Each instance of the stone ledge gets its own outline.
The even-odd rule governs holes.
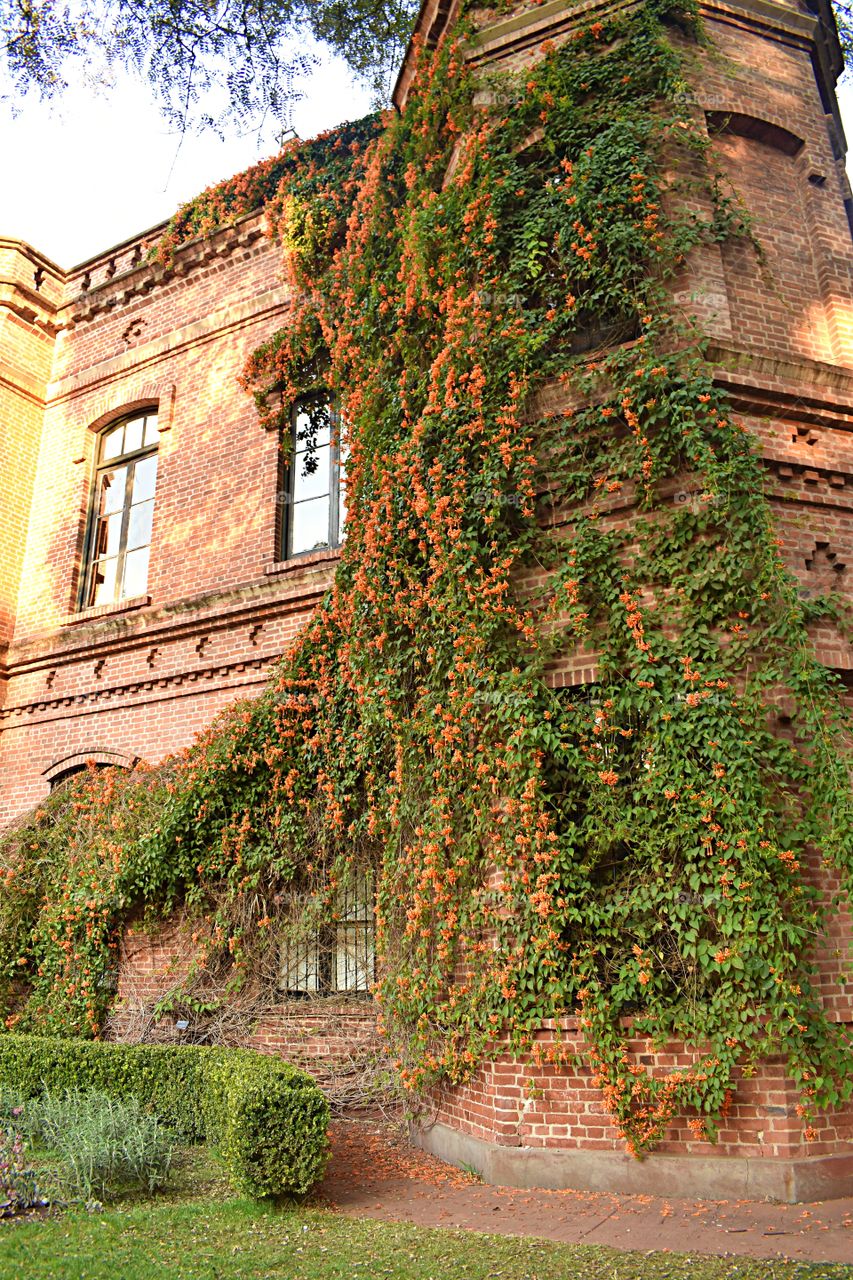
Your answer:
[[[151,602],[151,597],[148,593],[105,604],[86,607],[66,616],[59,625],[65,627],[85,622],[96,621],[102,618],[109,618],[115,615],[128,613],[147,607]]]
[[[682,1156],[655,1153],[642,1161],[620,1152],[499,1146],[436,1121],[431,1125],[411,1125],[410,1136],[414,1145],[454,1165],[474,1167],[487,1184],[527,1189],[572,1190],[714,1199],[770,1199],[791,1204],[846,1197],[853,1194],[853,1154],[797,1159],[746,1157]]]
[[[341,558],[341,547],[331,547],[316,551],[301,553],[288,560],[272,562],[264,565],[264,573],[268,576],[277,576],[294,573],[300,570],[306,570],[319,566],[324,566],[337,563]]]

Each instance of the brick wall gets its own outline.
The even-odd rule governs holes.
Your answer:
[[[433,1092],[428,1103],[428,1118],[498,1146],[620,1152],[625,1147],[602,1103],[601,1092],[592,1082],[589,1070],[550,1064],[547,1059],[583,1044],[573,1019],[546,1023],[537,1036],[533,1057],[521,1058],[507,1052],[480,1066],[468,1083]],[[740,1079],[715,1144],[698,1139],[686,1119],[673,1119],[660,1154],[721,1157],[754,1156],[765,1158],[821,1157],[847,1153],[853,1137],[853,1104],[817,1120],[814,1139],[805,1139],[805,1123],[795,1112],[799,1100],[781,1062],[773,1060],[763,1063],[753,1078]],[[629,1050],[641,1064],[653,1064],[660,1073],[691,1066],[696,1056],[680,1051],[678,1045],[655,1051],[646,1040],[630,1041]]]
[[[521,1057],[506,1049],[480,1065],[467,1083],[434,1090],[422,1103],[428,1118],[499,1146],[621,1152],[625,1146],[603,1105],[601,1092],[588,1069],[564,1065],[566,1054],[583,1046],[575,1018],[544,1022],[530,1053]],[[751,1078],[740,1077],[716,1143],[699,1139],[685,1117],[673,1119],[659,1152],[670,1155],[785,1158],[833,1156],[847,1152],[853,1137],[853,1104],[817,1119],[814,1137],[806,1139],[806,1124],[797,1113],[799,1097],[780,1059],[765,1061]],[[246,1026],[240,1044],[275,1054],[321,1074],[379,1049],[374,1006],[370,1002],[329,1000],[272,1005]],[[169,923],[154,935],[133,927],[123,941],[112,1035],[120,1039],[155,1039],[180,1042],[184,1034],[175,1028],[175,1015],[166,1015],[158,1025],[151,1021],[151,1011],[157,1000],[178,985],[188,972],[195,950],[187,927]],[[693,1065],[699,1055],[675,1045],[656,1051],[646,1039],[629,1040],[628,1049],[637,1062],[662,1074]]]
[[[284,564],[277,563],[279,456],[277,436],[261,429],[253,403],[236,382],[247,356],[286,317],[288,302],[279,280],[279,250],[263,236],[259,216],[180,249],[170,267],[149,260],[139,237],[64,277],[53,268],[48,329],[39,329],[41,365],[19,337],[0,347],[16,370],[39,369],[41,400],[14,418],[5,405],[0,449],[16,454],[13,507],[1,510],[0,537],[14,542],[15,554],[0,558],[0,824],[42,799],[60,762],[72,756],[156,761],[187,744],[228,701],[259,693],[273,661],[290,643],[330,582],[337,555],[323,552]],[[145,597],[96,610],[79,608],[84,542],[99,430],[112,418],[149,403],[158,405],[161,434],[151,560]],[[33,252],[15,245],[7,253],[20,276],[32,275]]]
[[[331,997],[269,1004],[225,1028],[226,1040],[275,1055],[318,1074],[357,1068],[359,1062],[380,1052],[373,1001],[357,998]],[[109,1029],[110,1038],[135,1042],[141,1040],[180,1043],[195,1036],[194,1028],[183,1031],[176,1026],[177,1016],[172,1012],[155,1021],[152,1014],[156,1003],[185,980],[197,953],[190,925],[174,919],[152,934],[139,926],[130,926],[121,943],[116,999]]]
[[[276,568],[278,456],[276,439],[259,428],[254,407],[235,381],[246,356],[288,314],[277,249],[264,238],[259,216],[181,248],[169,266],[148,260],[146,240],[137,236],[65,275],[20,243],[0,242],[0,261],[15,284],[0,315],[0,360],[16,372],[15,411],[6,410],[1,448],[15,451],[19,481],[3,498],[0,567],[0,823],[45,795],[49,773],[67,755],[113,750],[152,761],[189,742],[196,729],[230,698],[256,693],[272,660],[297,630],[329,581],[332,563]],[[767,258],[762,266],[750,245],[704,249],[689,262],[676,288],[717,337],[720,381],[741,401],[749,428],[761,439],[786,554],[807,592],[830,585],[851,594],[851,434],[853,427],[853,351],[850,330],[853,258],[833,135],[809,58],[813,22],[791,4],[777,6],[774,26],[750,14],[749,6],[717,3],[704,16],[719,53],[693,50],[696,104],[685,101],[685,112],[706,113],[720,165],[753,212]],[[162,430],[151,564],[145,598],[94,617],[78,609],[83,546],[98,429],[125,408],[157,402]],[[476,63],[516,69],[538,58],[543,38],[569,39],[579,13],[548,6],[500,22],[486,14],[471,54]],[[554,682],[573,683],[594,674],[594,653],[578,652],[555,663]],[[816,635],[821,656],[830,666],[849,672],[850,648],[830,627]],[[426,7],[420,25],[443,22],[444,8]],[[631,518],[614,506],[613,519]]]

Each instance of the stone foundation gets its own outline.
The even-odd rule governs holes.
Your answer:
[[[415,1145],[451,1163],[475,1169],[487,1184],[520,1188],[558,1189],[712,1199],[769,1199],[791,1204],[838,1198],[853,1194],[853,1154],[788,1160],[752,1156],[722,1157],[710,1154],[686,1156],[657,1153],[641,1161],[625,1153],[577,1148],[573,1150],[501,1146],[437,1121],[429,1125],[412,1125],[411,1138]]]

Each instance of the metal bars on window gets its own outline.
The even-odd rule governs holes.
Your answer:
[[[280,988],[291,996],[316,996],[340,994],[368,994],[375,977],[375,933],[372,878],[361,876],[338,892],[333,920],[312,925],[300,932],[300,920],[310,920],[312,903],[296,895],[291,902],[291,922],[281,950]]]

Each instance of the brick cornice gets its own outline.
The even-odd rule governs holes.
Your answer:
[[[771,33],[797,39],[801,42],[810,42],[814,39],[819,22],[818,17],[810,13],[798,11],[791,6],[777,3],[773,0],[700,0],[699,8],[703,17],[731,22],[758,30],[766,34]]]
[[[136,297],[142,296],[215,260],[230,256],[235,250],[249,248],[264,236],[263,215],[253,211],[229,225],[176,247],[172,260],[166,263],[143,256],[139,238],[129,241],[112,254],[107,254],[78,270],[69,281],[69,288],[79,290],[60,311],[61,322],[67,326],[84,323],[104,312],[126,305]],[[104,277],[99,283],[89,283],[100,268],[104,270]]]
[[[708,347],[707,357],[714,370],[715,381],[726,390],[739,409],[766,414],[783,409],[784,416],[823,423],[847,430],[853,430],[853,369],[809,360],[794,360],[782,355],[754,352],[715,343]]]
[[[278,652],[254,657],[247,657],[199,668],[185,669],[158,676],[144,677],[98,688],[92,688],[79,692],[36,698],[26,703],[7,705],[0,708],[0,724],[31,716],[38,712],[84,707],[90,712],[103,709],[103,704],[129,698],[140,693],[174,689],[185,684],[193,685],[215,679],[220,682],[232,675],[252,671],[262,673],[279,658]],[[173,691],[166,696],[173,697]]]
[[[466,59],[472,63],[494,62],[540,45],[544,38],[557,39],[593,22],[637,7],[639,0],[581,0],[581,3],[567,4],[565,0],[547,0],[547,2],[481,26],[465,45]]]
[[[170,643],[208,632],[232,630],[241,624],[275,618],[314,608],[322,598],[332,578],[333,566],[322,564],[308,567],[295,583],[265,579],[231,591],[210,593],[201,597],[190,597],[157,611],[139,610],[135,614],[81,621],[79,627],[47,632],[9,646],[5,669],[11,679],[50,668],[59,668],[92,659],[149,648],[154,644]]]

